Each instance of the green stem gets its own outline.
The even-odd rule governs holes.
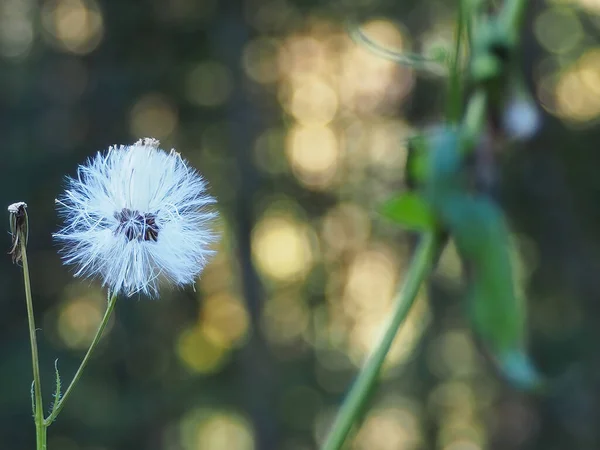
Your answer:
[[[381,340],[364,365],[341,408],[321,450],[339,450],[359,416],[378,375],[399,328],[409,312],[423,280],[433,264],[432,260],[438,246],[435,238],[431,233],[423,237],[410,268],[404,287],[397,296],[395,309]],[[484,127],[489,99],[485,89],[478,89],[469,101],[462,124],[463,128],[461,147],[463,152],[469,152]],[[452,123],[460,114],[460,105],[456,97],[460,95],[462,87],[458,78],[458,64],[461,40],[464,24],[464,3],[460,1],[458,33],[450,83],[448,117]],[[524,13],[527,0],[507,0],[501,13],[501,18],[510,35],[517,37]],[[471,41],[477,37],[469,36]]]
[[[463,121],[463,127],[461,151],[466,153],[471,150],[482,130],[485,123],[488,98],[486,91],[479,88],[473,95],[468,103],[466,112]]]
[[[64,406],[65,402],[70,395],[74,387],[82,376],[84,370],[99,342],[108,323],[115,306],[117,298],[117,294],[109,295],[107,307],[101,322],[90,346],[70,384],[67,388],[64,394],[60,399],[56,399],[56,402],[50,414],[44,423],[47,428],[57,417]]]
[[[34,415],[36,431],[36,450],[46,450],[46,428],[44,422],[42,397],[41,382],[38,351],[36,335],[36,328],[34,315],[27,255],[26,248],[26,244],[27,238],[24,232],[18,230],[21,249],[21,253],[27,310],[31,348],[34,385]]]
[[[399,328],[408,314],[423,281],[430,269],[437,246],[437,240],[433,234],[427,234],[422,237],[403,286],[396,296],[394,310],[388,324],[386,326],[381,340],[367,360],[350,391],[339,412],[331,430],[321,450],[336,450],[340,449],[352,427],[360,414],[363,407],[374,384]]]
[[[505,26],[513,35],[516,39],[520,30],[525,11],[527,4],[527,0],[509,0],[504,3],[503,9],[500,14]]]
[[[449,84],[447,111],[447,117],[450,123],[456,124],[460,119],[462,108],[462,90],[460,66],[461,62],[462,38],[464,30],[465,18],[465,9],[464,0],[459,0],[458,22],[457,26],[454,55],[452,60]]]

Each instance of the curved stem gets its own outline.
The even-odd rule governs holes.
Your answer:
[[[459,0],[457,24],[455,44],[455,48],[451,64],[450,73],[449,85],[448,89],[447,118],[449,122],[455,124],[459,122],[462,111],[462,101],[463,89],[460,69],[462,49],[462,40],[465,24],[465,0]]]
[[[117,298],[117,294],[109,295],[107,307],[101,322],[90,346],[71,382],[67,388],[63,396],[57,400],[48,418],[44,421],[44,425],[47,427],[54,421],[64,406],[65,402],[71,393],[74,387],[80,379],[85,368],[92,354],[99,342],[108,323],[115,306]]]
[[[32,359],[33,375],[34,382],[33,383],[34,415],[36,430],[36,446],[37,450],[45,450],[46,446],[46,431],[44,423],[42,394],[41,387],[41,382],[36,334],[35,318],[34,318],[30,279],[26,247],[27,238],[24,232],[19,231],[20,236],[21,254],[23,269],[24,282],[27,310]]]
[[[353,425],[361,413],[363,407],[374,384],[399,328],[408,314],[423,281],[429,272],[437,249],[437,240],[432,232],[422,237],[403,286],[396,295],[394,310],[390,319],[384,330],[381,340],[367,360],[350,391],[339,412],[328,437],[321,450],[336,450],[340,449]]]
[[[397,52],[387,48],[376,42],[365,34],[360,25],[355,19],[351,18],[347,20],[346,27],[349,37],[357,44],[364,47],[375,55],[379,56],[387,60],[418,70],[427,70],[434,74],[442,75],[446,75],[447,69],[438,59],[417,54]]]
[[[486,112],[488,105],[488,96],[486,91],[482,89],[478,89],[471,97],[467,107],[463,121],[463,128],[461,150],[464,153],[471,151],[481,133],[482,130],[485,124]]]

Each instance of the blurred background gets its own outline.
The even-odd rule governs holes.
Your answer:
[[[358,14],[368,36],[394,51],[427,52],[452,46],[455,3],[436,0],[295,1],[291,0],[1,0],[0,9],[0,203],[28,202],[31,226],[29,250],[46,406],[52,402],[54,360],[58,358],[64,385],[70,381],[103,313],[105,294],[97,282],[77,280],[60,262],[50,236],[60,225],[53,202],[64,186],[64,177],[97,151],[152,135],[167,149],[174,147],[207,177],[221,213],[219,251],[194,290],[164,290],[160,301],[135,298],[119,301],[109,332],[59,419],[49,429],[48,450],[317,450],[346,391],[387,317],[396,284],[404,278],[413,238],[377,215],[375,206],[402,188],[407,136],[444,116],[443,80],[385,61],[349,40],[342,22],[347,12]],[[528,82],[544,113],[543,128],[532,142],[512,148],[503,163],[502,202],[509,213],[523,260],[522,271],[529,301],[532,356],[547,375],[560,377],[563,393],[541,400],[517,393],[502,383],[485,361],[462,314],[460,264],[451,246],[445,251],[432,282],[421,293],[386,362],[385,371],[362,425],[347,447],[356,450],[600,449],[600,275],[600,153],[598,149],[600,106],[600,2],[596,0],[530,1],[521,55]],[[6,256],[0,259],[0,450],[34,449],[34,431],[30,406],[31,364],[21,272]],[[8,250],[11,240],[7,232],[2,245]]]

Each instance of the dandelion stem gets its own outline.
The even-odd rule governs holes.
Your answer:
[[[32,299],[30,278],[26,248],[27,237],[23,230],[18,230],[21,249],[21,253],[28,319],[31,348],[34,384],[33,390],[34,404],[34,415],[36,431],[36,450],[46,450],[46,429],[44,421],[39,361],[36,334],[36,330]]]
[[[404,284],[396,296],[394,310],[390,319],[384,330],[383,336],[373,352],[369,357],[351,389],[338,414],[328,437],[321,450],[336,450],[340,449],[358,416],[359,416],[375,382],[399,328],[407,316],[412,306],[424,279],[428,273],[437,250],[437,240],[433,233],[428,233],[422,237],[412,262]]]
[[[60,399],[56,399],[56,403],[50,414],[44,423],[47,428],[57,417],[64,406],[65,402],[71,393],[73,389],[81,377],[84,370],[100,340],[112,314],[117,300],[117,293],[109,294],[108,302],[106,310],[91,344],[86,353],[78,369],[64,394]]]

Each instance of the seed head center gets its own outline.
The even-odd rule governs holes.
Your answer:
[[[114,234],[123,234],[128,241],[136,240],[139,241],[152,241],[156,242],[158,237],[159,229],[156,223],[156,215],[149,213],[142,213],[136,210],[132,210],[124,207],[121,211],[115,213],[115,218],[120,222]]]

